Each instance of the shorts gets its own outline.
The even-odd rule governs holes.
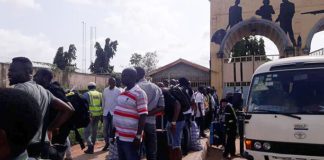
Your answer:
[[[167,127],[166,127],[168,135],[168,143],[171,148],[172,146],[172,149],[179,148],[181,148],[181,136],[182,138],[183,129],[185,126],[185,121],[180,121],[176,122],[176,132],[174,135],[171,131],[171,123],[169,122],[167,123]]]

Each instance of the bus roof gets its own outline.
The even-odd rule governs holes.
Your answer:
[[[258,74],[266,72],[269,72],[271,68],[272,67],[277,66],[275,67],[289,65],[300,63],[324,63],[324,56],[297,56],[299,57],[294,57],[284,58],[268,62],[258,67],[254,73],[254,74]]]

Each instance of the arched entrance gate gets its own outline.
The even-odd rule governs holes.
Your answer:
[[[211,38],[210,53],[211,85],[215,87],[220,95],[226,94],[228,86],[239,89],[248,90],[243,86],[248,86],[254,71],[258,66],[269,59],[266,57],[242,57],[238,59],[231,59],[229,64],[229,56],[233,46],[245,36],[256,35],[265,36],[274,42],[279,50],[280,58],[291,56],[305,55],[309,54],[311,41],[314,34],[324,29],[324,1],[312,0],[241,0],[210,0],[211,4]]]

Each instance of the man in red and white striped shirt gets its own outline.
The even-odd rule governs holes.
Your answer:
[[[145,120],[148,113],[147,106],[147,96],[145,92],[141,88],[135,84],[136,82],[136,77],[137,73],[134,68],[127,68],[123,70],[121,78],[123,84],[127,87],[125,91],[120,94],[117,99],[117,105],[115,108],[113,121],[116,128],[117,141],[119,160],[140,160],[139,149],[140,143],[142,138],[142,134],[145,123]]]

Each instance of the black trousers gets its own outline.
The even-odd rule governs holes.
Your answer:
[[[224,156],[228,156],[229,153],[232,156],[234,156],[236,152],[235,142],[236,138],[236,128],[233,128],[226,132],[226,142],[225,147]]]
[[[204,120],[204,116],[200,116],[202,117],[197,117],[195,120],[200,130],[200,135],[201,137],[204,133],[204,126],[205,124]]]

